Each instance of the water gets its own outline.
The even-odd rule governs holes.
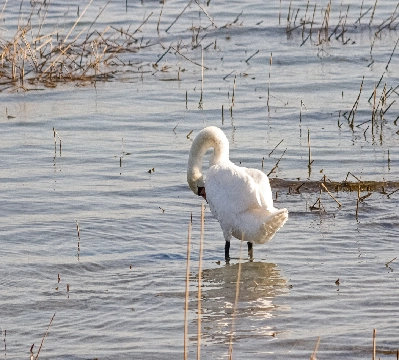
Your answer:
[[[389,181],[398,180],[398,94],[392,91],[384,108],[395,101],[371,131],[372,102],[367,101],[384,73],[383,79],[377,90],[377,103],[385,83],[388,90],[399,85],[397,51],[385,69],[398,38],[398,31],[385,29],[374,41],[374,31],[395,11],[396,1],[379,2],[370,28],[371,9],[361,20],[361,26],[353,26],[360,14],[360,4],[349,8],[345,38],[318,45],[318,34],[327,4],[317,3],[313,36],[300,46],[310,32],[310,25],[287,34],[286,25],[289,4],[264,4],[257,1],[202,4],[218,27],[214,27],[194,2],[167,32],[165,32],[187,3],[179,1],[163,5],[159,36],[156,30],[162,3],[109,3],[93,27],[101,31],[108,25],[134,29],[153,11],[141,30],[142,41],[152,45],[133,53],[120,53],[120,59],[138,65],[121,67],[111,81],[57,83],[57,88],[47,88],[39,83],[26,85],[33,91],[24,92],[5,85],[0,95],[2,107],[0,154],[1,241],[0,316],[3,343],[1,357],[12,359],[29,358],[31,345],[36,355],[51,318],[55,315],[40,352],[40,358],[82,359],[95,358],[177,358],[183,355],[184,300],[187,233],[191,212],[193,217],[189,311],[189,358],[194,358],[197,350],[197,289],[200,225],[200,200],[189,191],[185,178],[186,164],[192,138],[207,124],[221,127],[230,140],[232,162],[261,169],[268,173],[282,157],[277,169],[269,177],[286,180],[272,188],[279,193],[276,207],[289,209],[289,220],[270,243],[254,248],[255,261],[242,260],[240,290],[234,324],[233,315],[241,243],[232,240],[230,265],[224,263],[222,231],[206,207],[204,236],[201,359],[226,359],[231,340],[234,358],[285,359],[310,358],[319,337],[318,358],[362,359],[371,357],[372,331],[377,328],[377,357],[394,358],[398,343],[398,304],[397,260],[398,192],[388,196],[377,190],[360,204],[356,218],[357,192],[333,193],[342,204],[341,208],[323,191],[322,202],[325,211],[309,211],[319,196],[319,189],[303,187],[301,192],[288,191],[289,184],[326,177],[334,181],[344,181],[349,171],[362,180]],[[57,28],[64,37],[77,19],[77,4],[66,7],[54,1],[49,8],[42,34]],[[206,27],[198,33],[204,47],[211,44],[204,52],[204,91],[201,105],[201,68],[174,51],[167,53],[154,70],[152,66],[171,44],[192,61],[201,64],[201,50],[192,46],[192,25]],[[10,39],[15,34],[20,5],[7,3],[2,19],[1,39]],[[105,4],[94,1],[71,36],[91,24]],[[344,15],[348,4],[332,3],[329,34],[335,29],[341,9]],[[352,130],[343,114],[352,110],[364,75],[364,83]],[[290,11],[300,10],[296,23],[305,15],[307,2],[295,1]],[[308,129],[310,134],[312,163],[310,175],[308,167]],[[26,18],[32,9],[25,3],[21,11]],[[312,17],[314,4],[310,4],[306,18]],[[230,116],[235,73],[234,106]],[[54,147],[53,126],[59,135]],[[365,2],[363,12],[375,3]],[[79,252],[76,221],[80,230]]]

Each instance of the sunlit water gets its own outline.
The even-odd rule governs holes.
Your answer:
[[[6,87],[1,94],[0,147],[0,291],[1,357],[5,359],[29,358],[31,345],[36,355],[51,318],[55,315],[40,352],[40,358],[75,359],[101,358],[172,359],[183,357],[184,300],[187,235],[191,214],[193,219],[189,308],[189,359],[197,356],[197,290],[201,201],[188,188],[185,175],[187,159],[192,139],[206,125],[220,126],[229,138],[233,162],[261,169],[267,173],[281,160],[270,177],[298,181],[329,179],[342,182],[350,172],[362,180],[389,181],[398,180],[398,88],[388,98],[384,118],[377,116],[373,132],[370,123],[374,99],[368,100],[383,74],[383,79],[377,89],[377,103],[385,83],[387,91],[399,85],[398,48],[385,69],[399,36],[397,19],[374,40],[379,25],[394,13],[396,1],[379,2],[370,27],[371,10],[362,18],[360,26],[353,26],[360,15],[360,4],[349,7],[344,46],[341,38],[318,45],[318,34],[327,4],[317,3],[313,38],[308,38],[310,25],[287,34],[286,26],[289,3],[232,2],[201,4],[215,23],[216,29],[194,1],[170,29],[167,30],[188,2],[166,2],[161,13],[159,36],[156,29],[162,5],[154,1],[137,4],[110,2],[93,27],[101,31],[108,25],[134,29],[153,11],[140,36],[154,46],[119,56],[138,65],[132,69],[124,69],[110,82],[60,84],[53,90],[38,84],[27,86],[37,91],[15,92]],[[201,359],[227,359],[231,341],[234,359],[309,359],[320,336],[318,358],[370,359],[373,329],[377,328],[377,357],[394,359],[399,346],[397,256],[399,191],[388,197],[381,189],[360,203],[356,217],[357,192],[334,192],[341,207],[325,192],[321,195],[324,211],[309,211],[320,195],[317,188],[296,193],[279,186],[276,207],[289,209],[289,220],[271,242],[254,248],[254,262],[247,261],[244,245],[238,301],[235,305],[240,243],[232,240],[230,264],[224,264],[224,240],[219,225],[206,207],[203,262]],[[77,6],[52,2],[42,32],[57,28],[65,36],[78,17]],[[204,27],[197,38],[203,43],[205,67],[202,104],[201,100],[201,68],[173,51],[166,54],[155,70],[152,66],[172,44],[193,62],[201,63],[201,49],[192,47],[192,25]],[[8,3],[2,17],[2,40],[15,35],[20,4]],[[73,35],[90,25],[106,2],[93,1]],[[347,9],[347,4],[332,3],[329,35]],[[352,130],[344,116],[355,104],[364,75],[364,83]],[[296,26],[305,15],[307,1],[294,1],[290,12],[299,10]],[[308,170],[308,129],[310,137],[312,167]],[[21,11],[26,19],[31,9],[26,3]],[[308,5],[307,20],[313,15],[314,4]],[[375,3],[365,1],[363,13]],[[59,134],[54,145],[53,126]]]

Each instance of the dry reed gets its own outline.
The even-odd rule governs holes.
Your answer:
[[[80,230],[79,226],[78,221],[76,221],[77,235],[78,239],[78,243],[77,247],[78,251],[78,258],[79,260],[80,244]]]
[[[106,80],[113,77],[115,73],[115,65],[123,67],[127,65],[119,58],[119,54],[135,52],[152,44],[138,44],[138,39],[134,36],[148,20],[150,15],[132,32],[107,26],[103,31],[92,31],[91,29],[110,1],[108,1],[88,28],[76,30],[82,21],[83,16],[93,0],[91,0],[80,14],[65,36],[56,31],[52,31],[46,34],[42,34],[44,21],[51,2],[34,2],[31,13],[25,25],[19,24],[17,31],[10,40],[1,40],[0,45],[0,54],[1,60],[0,69],[1,77],[0,88],[7,88],[29,90],[29,85],[33,86],[41,84],[47,87],[56,87],[58,82],[85,81],[94,82],[100,80]],[[34,17],[37,13],[38,19],[36,23]]]
[[[56,314],[55,312],[51,319],[47,329],[42,339],[40,346],[36,355],[35,360],[37,360],[39,356],[41,350],[44,342],[44,340],[46,337],[49,331],[51,325],[53,321]],[[33,347],[34,346],[32,346],[31,351]]]
[[[201,344],[201,310],[202,312],[201,305],[201,289],[202,283],[201,285],[202,277],[202,263],[203,249],[204,227],[204,205],[202,202],[201,207],[201,220],[200,243],[199,257],[198,276],[198,305],[197,312],[198,316],[197,321],[197,360],[200,360]]]
[[[191,240],[192,220],[192,214],[191,216],[191,220],[188,227],[187,250],[186,272],[185,289],[185,297],[184,320],[184,360],[187,360],[188,356],[188,310],[189,290],[189,286],[190,264],[190,244]]]
[[[267,103],[268,113],[270,116],[270,83],[271,75],[272,59],[272,52],[270,56],[269,67],[268,84],[268,94]]]
[[[316,355],[319,347],[320,341],[320,336],[319,336],[314,350],[310,358],[310,360],[317,360],[317,359]]]

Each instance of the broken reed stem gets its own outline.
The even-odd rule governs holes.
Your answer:
[[[268,155],[270,158],[270,156],[275,150],[284,140],[283,138],[274,148]]]
[[[248,63],[250,59],[252,59],[255,55],[259,53],[259,50],[257,50],[257,51],[250,56],[250,57],[245,60],[246,63]]]
[[[358,182],[362,183],[362,181],[360,179],[350,172],[348,172],[346,177],[345,182],[347,181],[349,175],[350,175],[355,178]]]
[[[236,81],[236,79],[237,73],[235,73],[235,75],[233,85],[232,100],[232,106],[231,104],[232,108],[235,104],[234,100],[235,98]]]
[[[195,2],[198,6],[203,12],[207,17],[215,28],[217,28],[216,24],[214,22],[204,8],[199,4],[197,0],[195,0]]]
[[[37,360],[39,356],[40,352],[44,342],[44,340],[47,335],[54,318],[56,314],[55,312],[51,319],[47,329],[42,339],[40,346],[38,350],[38,352],[35,358],[35,360]]]
[[[232,317],[231,329],[229,345],[229,352],[228,356],[229,360],[232,360],[232,355],[233,337],[235,321],[236,314],[239,295],[239,290],[241,273],[241,269],[242,265],[241,261],[242,257],[242,245],[244,241],[244,236],[243,239],[240,244],[240,253],[238,267],[237,279],[236,286],[236,290],[235,299]]]
[[[201,291],[202,269],[202,262],[203,248],[204,226],[204,205],[202,202],[201,207],[201,220],[200,243],[199,257],[198,278],[198,309],[197,314],[198,312],[197,329],[197,360],[200,360],[201,342]]]
[[[372,134],[374,134],[374,130],[375,116],[376,110],[375,112],[376,100],[376,85],[374,88],[373,98],[374,98],[373,104],[372,115]]]
[[[310,131],[308,128],[308,162],[309,176],[310,178],[311,172],[311,165],[313,161],[311,161],[311,154],[310,137]]]
[[[324,184],[325,183],[321,183],[321,185],[324,189],[331,197],[339,206],[340,207],[342,206],[340,202],[334,197]]]
[[[203,48],[201,44],[201,104],[202,102],[203,97],[204,83],[204,63]]]
[[[86,7],[85,8],[76,21],[72,27],[69,32],[66,36],[63,42],[64,45],[69,36],[80,20],[81,18],[84,14],[88,8],[91,4],[93,0],[90,0]]]
[[[157,32],[159,36],[159,27],[160,23],[163,10],[165,2],[164,0],[162,3],[162,5],[158,21],[157,26]]]
[[[77,232],[78,240],[78,253],[80,250],[80,231],[78,221],[76,221]]]
[[[354,117],[356,113],[359,102],[360,97],[362,92],[362,89],[364,81],[364,74],[362,80],[360,87],[359,93],[357,98],[348,116],[348,120],[353,131],[354,121]],[[352,117],[352,122],[350,119],[351,115]]]
[[[191,236],[192,224],[192,220],[191,220],[188,227],[187,251],[186,273],[185,295],[185,301],[184,322],[184,360],[188,360],[188,308],[189,290],[189,286],[190,264],[190,248]]]
[[[315,3],[313,15],[312,19],[311,26],[309,34],[310,38],[312,35],[312,30],[314,22],[315,13],[316,9],[316,5]]]
[[[269,64],[270,64],[269,68],[268,85],[268,94],[267,103],[268,113],[270,116],[270,85],[271,75],[272,59],[272,53],[271,51],[270,60]]]
[[[165,32],[169,32],[168,31],[177,21],[180,17],[191,4],[192,2],[192,0],[190,0],[188,3],[181,12],[175,19],[171,24],[165,31]]]
[[[373,350],[372,359],[375,360],[376,352],[376,329],[373,329]]]
[[[360,198],[360,184],[359,182],[358,189],[358,194],[356,206],[356,220],[358,220],[358,213]]]
[[[372,23],[374,16],[378,0],[376,0],[374,6],[370,19],[369,26],[370,27]]]
[[[320,336],[319,336],[314,350],[310,358],[310,360],[317,360],[317,359],[316,355],[319,347],[320,341]]]
[[[55,147],[55,156],[56,154],[56,137],[58,137],[60,145],[60,150],[59,148],[60,154],[61,157],[61,153],[62,141],[59,135],[53,126],[54,139]]]
[[[286,148],[283,153],[279,159],[276,163],[274,167],[272,169],[267,175],[268,176],[272,173],[273,173],[276,168],[277,168],[279,163],[284,155],[287,149],[288,148]]]

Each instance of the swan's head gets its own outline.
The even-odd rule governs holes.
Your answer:
[[[196,171],[191,172],[187,171],[187,181],[191,190],[197,195],[201,196],[201,192],[205,187],[203,176],[197,168]]]
[[[202,173],[202,166],[204,155],[209,148],[213,148],[214,150],[210,160],[210,166],[214,165],[222,161],[228,160],[229,154],[229,144],[227,139],[222,130],[214,126],[210,126],[200,131],[194,140],[189,155],[187,173],[187,181],[191,190],[197,195],[204,196],[205,179]]]

